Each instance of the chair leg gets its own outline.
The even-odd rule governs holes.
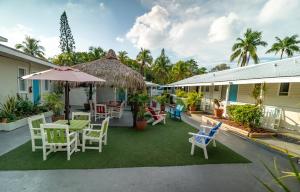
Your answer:
[[[43,147],[43,160],[45,161],[47,158],[46,150],[46,146],[44,144]]]
[[[102,152],[102,137],[99,141],[99,152]]]
[[[203,148],[205,159],[208,159],[208,156],[206,147]]]
[[[191,149],[191,155],[194,155],[194,148],[195,148],[194,144],[192,144]]]
[[[216,142],[214,138],[213,142],[213,146],[216,147]]]
[[[67,148],[67,160],[70,160],[70,145],[68,145]]]
[[[35,152],[35,140],[34,139],[30,140],[32,141],[32,152]]]
[[[104,144],[107,145],[107,133],[105,136]]]
[[[83,137],[82,142],[82,152],[85,152],[85,145],[86,141],[85,137]]]

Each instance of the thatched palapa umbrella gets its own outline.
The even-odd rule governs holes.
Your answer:
[[[144,89],[146,85],[143,78],[141,74],[122,63],[117,57],[114,51],[110,49],[105,57],[97,60],[85,63],[75,65],[73,67],[96,77],[101,78],[107,80],[104,82],[96,82],[96,85],[129,89],[133,90]]]

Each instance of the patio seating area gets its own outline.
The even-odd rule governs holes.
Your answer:
[[[107,144],[100,154],[98,150],[87,150],[84,152],[76,152],[71,155],[71,160],[67,160],[65,151],[58,151],[47,156],[47,161],[42,161],[43,157],[41,148],[32,153],[31,142],[27,142],[15,149],[1,156],[0,157],[0,170],[32,170],[55,169],[83,169],[106,168],[129,167],[169,166],[195,165],[200,164],[213,164],[236,163],[247,163],[251,162],[217,141],[217,148],[209,144],[208,149],[209,159],[205,159],[201,148],[195,149],[194,157],[190,155],[190,149],[191,145],[188,141],[189,136],[187,132],[195,132],[195,129],[183,122],[174,121],[167,118],[167,124],[158,124],[154,126],[149,125],[143,132],[127,127],[112,127],[107,130],[108,138]]]

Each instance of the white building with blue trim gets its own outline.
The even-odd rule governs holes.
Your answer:
[[[205,93],[201,105],[201,109],[205,111],[212,111],[214,107],[213,104],[213,99],[221,99],[225,110],[227,105],[238,104],[255,104],[255,100],[252,94],[255,85],[259,84],[261,88],[260,92],[260,96],[263,100],[264,112],[265,116],[263,122],[263,127],[279,130],[289,130],[295,133],[300,133],[300,56],[291,58],[242,67],[216,72],[209,73],[202,75],[198,75],[167,85],[167,87],[183,88],[186,87],[188,91],[195,90]]]

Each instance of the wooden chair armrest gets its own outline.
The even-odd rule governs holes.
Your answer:
[[[198,134],[189,132],[188,134],[195,136],[204,137],[202,138],[207,138],[211,139],[212,137],[205,135]]]
[[[76,138],[77,133],[76,132],[72,132],[71,134],[70,132],[68,136],[73,136],[73,134]]]

